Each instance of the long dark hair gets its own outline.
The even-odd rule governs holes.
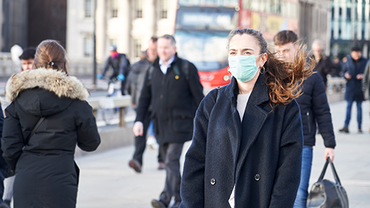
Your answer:
[[[261,73],[264,73],[265,78],[265,82],[269,90],[268,90],[270,101],[275,104],[286,104],[290,103],[293,99],[301,95],[301,90],[298,90],[299,86],[303,83],[302,80],[309,76],[313,73],[314,62],[306,62],[307,58],[305,51],[305,46],[303,45],[300,46],[296,56],[293,63],[286,63],[277,59],[274,54],[267,49],[267,43],[263,36],[261,32],[252,29],[247,28],[243,29],[239,29],[231,31],[229,35],[229,41],[236,35],[240,35],[247,34],[252,36],[258,41],[260,48],[260,54],[266,53],[268,57],[266,62],[263,67]]]

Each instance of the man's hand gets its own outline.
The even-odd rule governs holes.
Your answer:
[[[345,74],[345,78],[347,79],[351,79],[352,78],[350,74],[347,72]]]
[[[359,74],[355,77],[359,80],[362,80],[364,76],[362,75],[364,74]]]
[[[327,160],[328,156],[333,163],[334,160],[334,155],[335,157],[334,150],[333,148],[325,148],[324,159],[325,160]]]
[[[135,121],[133,128],[133,132],[135,136],[143,136],[143,123],[139,121],[137,121],[136,123]]]

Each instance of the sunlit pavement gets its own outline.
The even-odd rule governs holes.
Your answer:
[[[81,170],[77,208],[101,208],[105,207],[116,208],[146,208],[150,207],[150,201],[158,197],[164,185],[165,171],[161,171],[157,170],[157,151],[148,148],[144,154],[144,164],[142,173],[138,174],[128,167],[128,161],[132,156],[134,149],[133,145],[104,152],[75,158]],[[370,135],[368,130],[370,126],[369,115],[369,102],[363,103],[363,134],[357,134],[356,110],[354,105],[350,127],[350,135],[337,132],[343,125],[345,117],[346,103],[345,101],[331,104],[331,109],[337,142],[335,162],[334,163],[342,183],[348,193],[351,208],[366,208],[370,206]],[[324,149],[320,134],[317,137],[317,144],[314,150],[314,155],[312,172],[310,185],[317,180],[321,172],[324,162],[323,157]],[[325,177],[333,180],[332,174],[329,168]],[[191,143],[187,142],[184,148],[183,155]],[[181,162],[185,161],[182,157]]]

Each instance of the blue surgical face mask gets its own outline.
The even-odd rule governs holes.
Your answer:
[[[259,70],[257,66],[256,65],[256,59],[254,55],[248,56],[242,55],[238,55],[236,56],[232,56],[228,58],[229,66],[229,70],[233,76],[237,79],[242,82],[247,82],[251,80],[258,72]]]

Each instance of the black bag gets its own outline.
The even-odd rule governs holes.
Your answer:
[[[307,199],[307,208],[349,208],[349,203],[347,194],[345,190],[342,186],[337,173],[335,169],[334,165],[328,157],[321,174],[317,182],[313,184],[313,185]],[[323,179],[328,165],[330,163],[332,170],[334,176],[335,182],[325,179]]]

